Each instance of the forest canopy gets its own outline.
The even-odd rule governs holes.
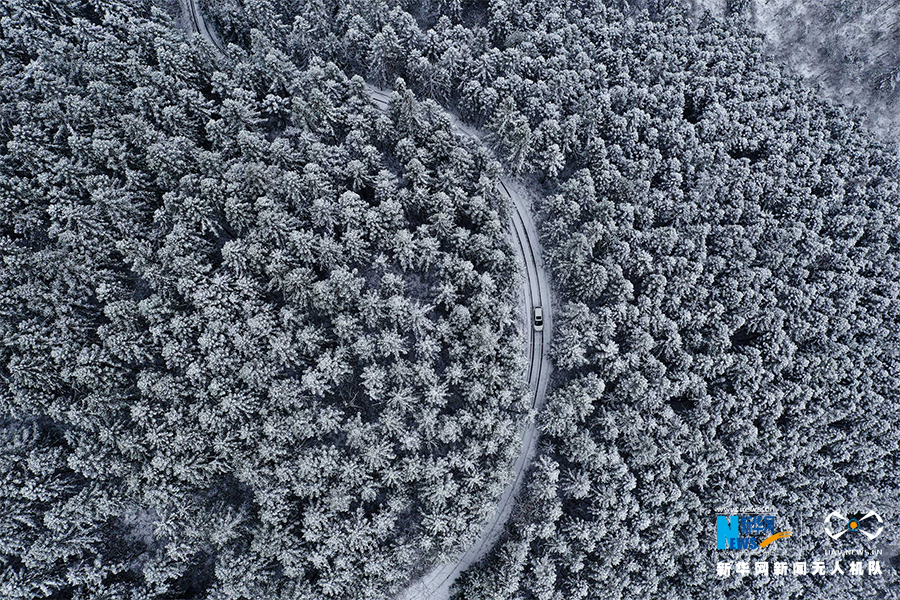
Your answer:
[[[453,139],[449,121],[436,107],[400,90],[387,116],[372,107],[362,81],[321,60],[299,68],[261,35],[253,34],[247,48],[220,62],[146,2],[4,3],[0,92],[0,316],[0,475],[0,594],[5,598],[255,598],[384,597],[432,562],[467,545],[499,497],[513,458],[525,409],[521,334],[514,318],[519,274],[504,226],[508,209],[492,191],[498,164],[484,148]]]
[[[862,585],[851,577],[716,578],[712,514],[726,506],[776,506],[780,520],[799,531],[837,505],[876,505],[888,523],[900,523],[900,260],[900,164],[853,115],[824,100],[761,53],[761,40],[737,21],[693,20],[674,9],[629,15],[598,2],[227,0],[202,4],[231,58],[223,60],[176,28],[172,16],[143,2],[5,3],[0,41],[0,229],[4,268],[0,274],[2,434],[0,508],[0,590],[9,597],[388,598],[423,570],[467,546],[499,497],[525,412],[521,334],[514,316],[520,277],[505,231],[508,210],[492,190],[499,172],[517,173],[533,193],[545,257],[554,284],[554,382],[539,422],[543,441],[507,532],[486,559],[456,582],[457,599],[870,598],[900,584],[897,557],[884,556],[885,572]],[[774,549],[769,557],[821,556],[821,536],[810,528]],[[447,110],[484,129],[490,146],[456,139]],[[388,116],[373,109],[363,81],[396,88]],[[900,547],[900,532],[887,527],[882,544]]]
[[[544,445],[506,542],[480,567],[467,572],[457,590],[458,598],[736,597],[748,590],[740,578],[718,581],[710,562],[710,514],[747,501],[779,508],[779,518],[797,528],[819,519],[824,507],[871,503],[893,519],[900,518],[897,390],[900,311],[900,201],[897,158],[852,115],[823,100],[762,54],[760,40],[737,22],[692,21],[676,11],[638,19],[599,4],[512,1],[462,6],[434,4],[408,11],[392,3],[303,5],[285,39],[299,62],[323,53],[376,80],[402,76],[416,92],[439,100],[490,132],[507,169],[529,176],[538,190],[542,240],[558,295],[553,357],[559,377],[541,417]],[[775,582],[763,578],[745,585],[770,597],[862,597],[854,580],[809,578]],[[815,553],[823,541],[812,534],[793,540],[786,552]],[[897,583],[897,558],[887,557],[893,567],[871,589],[874,594]],[[332,27],[322,17],[331,10],[339,14]],[[307,29],[323,32],[312,44]],[[895,530],[883,544],[900,542]]]

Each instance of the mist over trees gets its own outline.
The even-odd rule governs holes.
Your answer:
[[[789,2],[755,3],[751,17],[753,26],[765,35],[772,54],[812,81],[822,83],[824,92],[831,97],[863,110],[876,130],[884,133],[895,145],[900,137],[900,121],[897,116],[900,105],[900,7],[896,3],[867,0],[850,2],[831,0],[811,3]]]
[[[0,219],[3,268],[0,274],[0,403],[0,594],[5,598],[386,598],[418,570],[468,544],[503,489],[525,409],[521,339],[514,315],[519,274],[504,226],[508,209],[492,191],[497,163],[484,148],[454,140],[446,115],[400,90],[387,116],[372,107],[362,81],[321,60],[299,69],[257,32],[224,63],[147,3],[90,1],[81,3],[6,3],[1,10],[3,72],[0,81]]]
[[[737,0],[690,0],[682,4],[690,7],[695,19],[707,12],[721,18],[732,17],[747,25],[764,37],[766,52],[805,78],[812,85],[821,84],[820,93],[864,114],[869,125],[897,149],[900,138],[900,121],[897,116],[900,105],[900,5],[894,2],[879,0]]]

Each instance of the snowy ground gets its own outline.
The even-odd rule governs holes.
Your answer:
[[[751,0],[749,22],[765,39],[767,52],[794,73],[801,76],[812,86],[821,85],[821,95],[861,112],[870,128],[886,141],[897,148],[900,141],[900,2],[888,0]],[[725,17],[726,0],[685,0],[696,16],[707,10],[716,17]]]

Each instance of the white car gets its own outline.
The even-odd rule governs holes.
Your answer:
[[[543,322],[542,307],[535,307],[533,317],[533,326],[536,331],[543,331]]]

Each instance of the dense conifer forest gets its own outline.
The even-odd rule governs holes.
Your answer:
[[[523,414],[521,338],[512,316],[519,276],[502,223],[507,212],[490,185],[499,165],[484,148],[453,139],[445,115],[405,93],[388,117],[372,108],[361,81],[322,61],[299,69],[260,34],[227,66],[145,3],[86,2],[63,7],[49,2],[4,7],[0,113],[3,271],[0,281],[2,383],[1,596],[8,598],[346,597],[396,588],[417,565],[465,546],[503,487]]]
[[[694,18],[678,6],[544,0],[209,0],[200,6],[229,52],[222,58],[186,31],[178,5],[148,0],[10,1],[0,7],[0,594],[10,598],[390,599],[434,562],[451,559],[471,544],[507,482],[524,421],[537,418],[542,442],[505,533],[482,562],[461,574],[453,598],[539,600],[654,598],[893,598],[900,585],[900,161],[854,114],[823,98],[763,53],[761,39],[740,19]],[[795,535],[776,544],[771,559],[822,558],[821,520],[834,506],[877,506],[886,523],[879,576],[716,577],[715,514],[725,506],[772,506]],[[527,408],[520,272],[506,227],[510,209],[493,188],[500,172],[516,174],[531,196],[554,292],[553,379],[545,408],[535,416]],[[374,109],[364,82],[395,89],[388,115]],[[451,114],[486,133],[485,143],[453,135]]]
[[[805,78],[810,85],[821,85],[821,93],[861,112],[870,126],[897,149],[900,136],[900,18],[900,3],[882,0],[687,0],[696,16],[708,9],[715,15],[739,19],[764,36],[766,52]]]

